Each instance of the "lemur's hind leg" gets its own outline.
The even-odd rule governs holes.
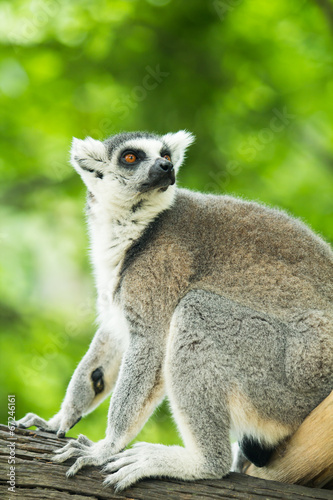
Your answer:
[[[33,413],[29,413],[24,417],[16,422],[17,426],[24,428],[35,426],[43,430],[56,433],[59,437],[63,437],[67,431],[73,427],[82,417],[90,412],[100,404],[110,393],[114,385],[118,372],[123,351],[120,341],[112,336],[110,332],[100,328],[96,333],[90,346],[87,352],[77,367],[69,383],[60,411],[49,420],[45,420]]]
[[[143,443],[139,443],[132,448],[114,456],[112,461],[105,467],[104,472],[110,473],[104,483],[114,485],[117,490],[122,490],[143,477],[163,476],[187,480],[224,477],[230,470],[232,461],[229,434],[229,414],[226,395],[224,393],[220,367],[216,364],[215,347],[203,330],[197,310],[186,310],[188,302],[185,297],[177,307],[172,320],[165,367],[166,390],[176,422],[183,439],[184,447]]]

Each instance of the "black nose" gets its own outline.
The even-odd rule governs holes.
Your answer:
[[[163,158],[157,158],[155,162],[152,166],[149,172],[149,179],[153,182],[157,180],[174,177],[174,173],[173,164],[169,161]]]
[[[150,188],[155,187],[166,187],[175,183],[175,174],[173,164],[169,161],[161,157],[156,159],[154,163],[151,167],[148,173],[148,182],[144,183],[144,187],[150,186]]]
[[[169,161],[163,158],[158,158],[155,162],[154,166],[156,170],[156,171],[161,170],[165,172],[170,172],[173,168],[173,164]]]

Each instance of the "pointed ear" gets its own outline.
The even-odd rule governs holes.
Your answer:
[[[95,140],[88,136],[86,139],[82,140],[73,138],[71,152],[71,164],[80,175],[85,183],[89,182],[94,178],[99,179],[103,179],[103,169],[108,163],[107,151],[104,145],[101,141]]]
[[[191,133],[185,130],[181,130],[176,133],[169,133],[161,137],[170,150],[173,162],[176,169],[180,167],[184,159],[186,150],[190,145],[194,142],[195,138]]]

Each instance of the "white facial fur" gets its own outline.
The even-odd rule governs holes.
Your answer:
[[[71,163],[79,174],[89,190],[96,198],[100,202],[108,206],[112,205],[116,207],[131,206],[140,199],[164,194],[158,190],[144,194],[140,193],[140,186],[147,178],[149,169],[160,155],[161,149],[166,148],[170,153],[171,158],[176,174],[183,161],[186,149],[194,140],[193,135],[185,131],[180,131],[176,133],[169,133],[160,137],[152,135],[140,138],[136,137],[130,138],[122,143],[110,153],[106,143],[88,137],[83,140],[73,139],[71,154]],[[145,152],[146,157],[135,169],[130,166],[126,167],[120,163],[119,156],[123,150],[139,149]],[[170,186],[167,191],[174,191],[174,187]],[[170,198],[170,194],[165,198]]]
[[[176,173],[184,160],[186,148],[193,142],[194,137],[185,130],[160,136],[146,135],[142,137],[132,136],[123,141],[115,147],[110,148],[110,140],[103,143],[89,137],[84,140],[73,139],[71,154],[71,162],[92,195],[88,204],[88,220],[91,243],[91,256],[94,267],[98,296],[99,323],[104,326],[108,323],[112,306],[112,296],[119,267],[128,249],[157,215],[170,207],[174,201],[175,185],[171,185],[165,190],[153,189],[141,194],[140,186],[148,177],[148,171],[166,148],[170,156]],[[145,158],[135,168],[121,164],[120,157],[125,150],[142,150],[145,154]],[[134,208],[140,205],[140,210]]]

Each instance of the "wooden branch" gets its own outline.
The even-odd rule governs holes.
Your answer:
[[[281,444],[275,452],[268,466],[262,468],[258,468],[253,465],[248,463],[248,467],[243,471],[249,475],[255,477],[279,481],[287,483],[305,484],[309,486],[333,488],[333,390],[330,395],[316,408],[312,411],[292,437]]]
[[[116,494],[112,488],[102,486],[103,477],[99,468],[91,467],[81,470],[75,478],[68,479],[65,474],[70,462],[63,464],[55,464],[50,461],[53,450],[62,446],[69,439],[59,439],[54,435],[44,432],[19,429],[15,430],[14,441],[10,439],[10,435],[7,427],[0,424],[0,498],[11,500],[17,498],[27,500],[41,499],[46,500],[99,500],[106,499],[161,500],[165,497],[169,500],[227,499],[258,500],[268,499],[291,500],[305,500],[309,499],[326,500],[332,500],[332,492],[259,479],[241,474],[232,473],[226,478],[219,480],[205,480],[193,482],[184,482],[176,480],[156,479],[145,480],[120,494]],[[10,456],[8,444],[15,442],[15,492],[11,494],[8,490],[9,468],[8,460]]]

